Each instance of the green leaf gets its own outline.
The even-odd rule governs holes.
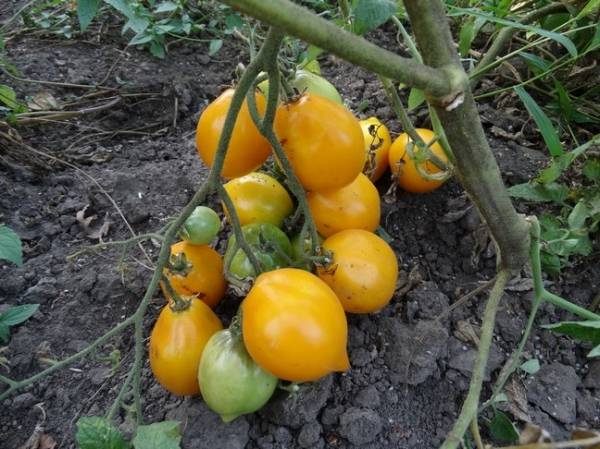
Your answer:
[[[576,46],[569,38],[564,35],[537,27],[531,25],[527,25],[497,17],[492,14],[486,13],[474,8],[460,8],[452,6],[448,15],[451,16],[469,15],[482,18],[491,22],[535,33],[553,40],[561,44],[569,53],[572,57],[576,57],[578,54]]]
[[[77,431],[75,437],[80,449],[126,449],[130,448],[130,444],[126,441],[120,431],[108,420],[102,417],[81,417],[77,423]]]
[[[535,101],[521,85],[514,88],[514,89],[535,121],[539,129],[551,155],[556,157],[561,155],[564,153],[558,135],[549,118],[543,111]]]
[[[153,40],[150,45],[150,51],[152,55],[158,58],[163,59],[165,56],[165,48],[163,44],[154,40]]]
[[[575,20],[578,20],[589,15],[593,14],[597,10],[600,8],[600,0],[590,0],[581,10],[577,16]]]
[[[228,15],[225,19],[225,23],[227,31],[232,31],[235,29],[241,29],[243,26],[243,21],[240,15],[236,13],[233,13]]]
[[[573,337],[580,340],[589,341],[595,344],[600,343],[600,320],[595,321],[579,321],[575,322],[571,321],[567,321],[563,322],[546,325],[542,325],[543,328],[551,330],[555,332]]]
[[[466,21],[461,28],[459,35],[459,51],[462,56],[465,57],[467,56],[471,46],[473,40],[476,36],[483,25],[485,24],[486,20],[483,18],[478,17],[476,18],[473,17]]]
[[[77,14],[81,31],[85,31],[95,16],[100,2],[100,0],[77,0]]]
[[[19,104],[16,98],[16,93],[11,87],[6,85],[0,84],[0,102],[7,106],[9,109],[13,110],[17,108]]]
[[[589,158],[585,163],[583,170],[583,174],[591,181],[600,182],[600,158]]]
[[[149,42],[153,40],[153,36],[149,33],[143,32],[136,35],[132,38],[128,44],[129,45],[141,45]]]
[[[579,201],[575,206],[569,215],[567,220],[570,229],[574,230],[584,228],[585,222],[590,216],[590,210],[587,206],[583,201]]]
[[[126,17],[129,21],[124,25],[124,30],[131,29],[137,34],[141,33],[148,28],[150,24],[149,20],[138,13],[138,10],[134,10],[131,5],[131,2],[127,0],[103,0],[110,5]],[[139,10],[148,12],[145,8],[141,7]]]
[[[554,158],[549,166],[540,172],[536,180],[537,181],[543,184],[551,183],[560,177],[561,173],[565,171],[577,157],[584,153],[589,148],[598,142],[598,137],[596,136],[587,142],[581,145],[572,151],[563,154]]]
[[[154,10],[155,13],[169,12],[174,11],[178,9],[178,5],[174,3],[169,1],[159,3]]]
[[[10,330],[9,326],[0,322],[0,339],[3,343],[7,343],[9,341],[10,337]]]
[[[529,67],[536,75],[545,72],[549,70],[551,66],[551,62],[548,61],[534,54],[526,52],[520,52],[519,55],[526,63]]]
[[[500,441],[511,443],[518,441],[519,435],[514,425],[505,413],[504,413],[496,409],[495,415],[488,424],[490,432],[493,438]]]
[[[562,268],[562,264],[560,259],[557,255],[549,253],[545,251],[541,251],[540,256],[541,264],[544,271],[550,275],[554,276],[558,276],[560,273]]]
[[[175,421],[165,421],[156,423],[148,425],[139,426],[136,435],[132,442],[135,449],[180,449],[181,434],[180,429],[180,423]]]
[[[598,345],[590,351],[591,352],[587,354],[587,358],[600,357],[600,345]]]
[[[22,257],[22,244],[18,235],[10,228],[4,225],[0,225],[0,260],[3,259],[12,262],[18,266],[22,266],[23,262]]]
[[[376,28],[384,23],[396,13],[398,9],[397,2],[390,0],[358,0],[353,9],[354,21],[353,25],[355,34],[363,34],[370,30]]]
[[[211,40],[209,46],[209,50],[208,55],[212,56],[218,52],[221,48],[223,44],[223,40],[219,39],[214,39],[216,40]]]
[[[514,197],[536,202],[555,202],[561,205],[567,197],[569,193],[568,187],[562,184],[555,183],[541,184],[534,182],[529,182],[513,186],[508,189],[510,195]]]
[[[408,110],[411,111],[415,109],[425,102],[425,96],[423,91],[419,89],[413,88],[410,91],[408,101]]]
[[[527,373],[532,375],[539,371],[540,367],[540,363],[539,363],[538,359],[530,359],[522,364],[520,367],[521,370]]]
[[[0,314],[0,323],[4,324],[8,326],[14,326],[20,324],[30,318],[39,308],[39,304],[24,304],[22,305],[14,306],[5,311]]]

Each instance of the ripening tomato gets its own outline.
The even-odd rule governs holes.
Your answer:
[[[350,368],[346,349],[347,337],[347,323],[343,308],[333,291],[315,275],[299,269],[285,268],[261,274],[242,303],[242,334],[246,348],[257,364],[270,373],[282,379],[294,382],[314,381],[334,371],[344,371]]]
[[[323,236],[328,237],[344,229],[364,229],[373,232],[379,224],[380,218],[380,201],[378,192],[375,186],[364,174],[360,173],[353,182],[339,189],[308,193],[307,198],[308,204],[318,231]]]
[[[206,404],[214,411],[219,414],[224,422],[229,422],[241,415],[257,411],[269,400],[278,384],[278,379],[258,366],[250,356],[245,348],[240,334],[230,329],[225,329],[214,334],[205,347],[201,359],[198,372],[198,379],[202,396]]]
[[[236,120],[222,170],[222,177],[231,178],[242,176],[260,167],[266,160],[270,154],[271,148],[268,142],[261,134],[253,122],[248,109],[247,100],[245,100]],[[196,145],[201,158],[207,166],[212,167],[224,124],[231,102],[234,93],[234,89],[228,89],[211,103],[207,107],[201,114],[196,131]],[[266,111],[266,101],[263,95],[258,92],[256,96],[257,109],[261,115]]]
[[[252,223],[269,223],[281,228],[285,218],[293,212],[293,202],[286,189],[275,179],[264,173],[254,172],[229,181],[224,186],[232,201],[242,226]],[[223,206],[226,216],[228,211]]]
[[[226,288],[226,283],[223,273],[223,262],[221,256],[213,249],[206,245],[195,245],[185,241],[181,241],[171,246],[170,264],[171,268],[164,271],[176,293],[185,296],[196,296],[210,306],[215,307],[224,295]],[[166,298],[170,296],[162,288]]]
[[[413,143],[407,133],[401,133],[390,148],[389,157],[389,163],[391,170],[397,177],[397,181],[401,188],[409,192],[418,193],[423,193],[433,191],[442,185],[446,181],[428,179],[424,178],[419,172],[415,164],[415,160],[410,157],[407,150],[407,146],[410,141],[413,146],[413,152],[417,159],[421,151],[417,145]],[[436,142],[430,146],[430,150],[442,161],[447,164],[448,159],[440,144]],[[426,145],[434,139],[435,135],[433,131],[426,129],[415,129]],[[421,165],[425,172],[431,174],[441,173],[443,171],[430,161],[425,161]]]
[[[333,84],[323,77],[307,70],[297,70],[295,75],[289,84],[301,93],[309,93],[316,94],[340,104],[343,104],[341,96]]]
[[[389,165],[388,159],[389,151],[391,144],[391,138],[387,127],[383,124],[374,116],[359,122],[363,132],[366,155],[367,153],[366,162],[363,171],[373,182],[377,181],[387,169]]]
[[[291,164],[302,185],[309,191],[317,191],[340,188],[352,182],[362,170],[365,161],[364,142],[360,125],[354,116],[343,106],[325,98],[309,93],[292,102],[279,105],[274,124],[274,129]]]
[[[199,388],[197,378],[200,359],[205,346],[213,334],[223,328],[221,322],[207,304],[195,298],[191,298],[188,309],[176,311],[174,304],[169,304],[163,308],[154,326],[150,337],[149,354],[151,370],[160,384],[175,395],[195,395],[199,393]]]
[[[329,237],[323,244],[323,249],[333,252],[333,261],[329,267],[318,267],[317,272],[319,277],[329,285],[336,294],[345,310],[352,313],[368,313],[377,311],[387,305],[393,296],[396,286],[398,275],[398,263],[394,252],[385,241],[373,233],[362,230],[346,230]]]
[[[194,244],[198,245],[211,243],[215,238],[221,228],[221,221],[215,211],[208,207],[204,206],[197,206],[183,224],[179,233],[182,239]]]

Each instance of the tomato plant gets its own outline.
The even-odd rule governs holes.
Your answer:
[[[346,311],[354,313],[370,313],[381,309],[392,299],[395,290],[398,274],[398,265],[396,257],[393,251],[385,241],[373,233],[362,230],[353,229],[340,232],[326,239],[323,245],[323,249],[333,252],[333,260],[330,266],[317,268],[318,276],[330,286],[336,294]]]
[[[253,223],[242,227],[242,231],[245,239],[261,264],[263,271],[269,271],[290,265],[292,254],[291,244],[285,233],[280,229],[269,223]],[[241,248],[236,249],[236,239],[233,233],[228,242],[225,258],[231,261],[229,268],[231,274],[240,279],[251,278],[256,275],[254,268],[245,253]]]
[[[262,136],[252,120],[245,100],[236,120],[227,151],[222,172],[224,178],[233,178],[244,175],[260,167],[266,161],[272,149],[266,139]],[[207,107],[201,114],[196,131],[196,145],[201,158],[207,166],[212,167],[226,116],[230,106],[234,90],[229,88],[211,103]],[[256,93],[257,108],[260,114],[264,114],[266,106],[266,100],[262,94]]]
[[[352,182],[362,170],[365,161],[364,144],[361,127],[355,117],[343,106],[322,97],[308,93],[293,101],[279,106],[274,124],[274,128],[285,152],[301,184],[309,191],[317,191],[340,188]]]
[[[226,283],[223,273],[223,261],[220,255],[213,249],[206,245],[195,245],[185,241],[181,241],[171,246],[171,255],[169,261],[170,267],[164,270],[174,290],[178,294],[186,296],[196,296],[212,307],[215,307],[225,294]],[[165,297],[169,297],[164,288]]]
[[[265,173],[255,172],[232,180],[225,184],[224,188],[229,195],[237,213],[241,225],[253,223],[269,223],[281,228],[285,218],[293,212],[293,202],[287,190],[275,179]],[[226,216],[227,211],[223,205]]]
[[[364,174],[360,173],[353,182],[339,189],[308,193],[307,198],[310,209],[318,231],[322,235],[327,237],[345,229],[364,229],[373,232],[379,224],[380,218],[380,201],[378,192],[375,186]]]
[[[181,238],[193,244],[208,244],[214,240],[221,228],[221,222],[216,212],[210,208],[205,206],[197,206],[186,220],[182,226],[180,233]]]
[[[191,298],[188,307],[178,311],[179,303],[169,304],[163,308],[151,332],[149,350],[151,370],[160,384],[175,395],[195,395],[199,393],[199,388],[197,379],[198,367],[204,347],[214,333],[222,329],[222,323],[207,304],[195,298]]]
[[[416,193],[423,193],[433,191],[442,185],[446,180],[428,179],[421,174],[416,164],[420,164],[421,168],[428,174],[434,175],[443,172],[434,163],[428,160],[424,150],[419,148],[410,138],[407,133],[403,133],[395,140],[390,148],[389,157],[389,163],[391,170],[397,177],[398,184],[406,191]],[[443,149],[439,143],[435,142],[429,148],[431,152],[447,165],[448,159]],[[427,145],[431,143],[435,137],[434,131],[426,129],[416,129],[416,131]],[[407,145],[411,145],[414,158],[410,156]]]
[[[241,415],[259,410],[271,397],[278,383],[278,378],[259,367],[250,356],[245,348],[240,334],[230,329],[225,329],[214,334],[205,347],[201,359],[198,372],[198,379],[202,396],[206,404],[214,411],[219,414],[224,422],[229,422]]]
[[[391,144],[391,138],[387,127],[383,124],[375,117],[370,117],[359,122],[362,130],[365,144],[365,149],[367,156],[365,166],[363,172],[368,176],[371,181],[376,182],[385,172],[389,165],[389,151]]]
[[[343,308],[333,291],[320,279],[307,271],[291,268],[285,268],[261,274],[242,303],[242,326],[244,343],[252,358],[265,370],[282,379],[295,382],[315,381],[333,371],[345,371],[350,367],[346,350],[347,336],[347,323]]]

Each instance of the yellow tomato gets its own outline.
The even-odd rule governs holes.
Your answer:
[[[346,230],[329,237],[323,244],[323,249],[333,252],[333,263],[328,267],[318,268],[318,276],[330,286],[336,294],[346,311],[353,313],[368,313],[378,311],[389,303],[394,293],[398,276],[398,266],[395,254],[388,244],[376,235],[370,232],[362,230]]]
[[[196,296],[210,306],[215,307],[224,295],[226,288],[226,283],[223,273],[223,262],[221,256],[213,249],[206,245],[195,245],[183,240],[171,246],[170,262],[176,270],[165,269],[165,274],[168,278],[175,292],[184,296]],[[163,292],[168,299],[169,297],[163,286]]]
[[[387,169],[389,164],[388,159],[389,151],[391,144],[391,138],[387,127],[383,124],[374,116],[359,122],[361,126],[365,143],[365,149],[367,158],[363,172],[375,183],[384,173]]]
[[[362,170],[365,162],[364,141],[358,120],[344,106],[317,95],[308,93],[296,100],[278,107],[274,125],[277,136],[292,166],[302,185],[309,191],[317,191],[340,188],[352,182]]]
[[[401,188],[409,192],[418,193],[423,193],[433,191],[442,185],[446,181],[428,179],[424,177],[419,173],[414,159],[410,157],[407,148],[408,143],[412,141],[407,133],[403,133],[394,141],[390,149],[389,156],[389,163],[391,170],[397,177],[397,181]],[[440,144],[437,142],[430,146],[430,150],[441,160],[447,164],[448,160]],[[426,145],[434,139],[435,135],[433,131],[426,129],[415,129]],[[421,166],[426,173],[431,174],[441,173],[441,170],[430,161],[426,161]],[[413,152],[417,157],[421,151],[417,145],[413,144]]]
[[[253,223],[268,223],[281,227],[285,218],[293,212],[293,202],[287,191],[277,180],[266,174],[258,172],[254,172],[239,178],[234,179],[225,184],[224,188],[228,193],[232,201],[242,226]],[[223,205],[225,213],[229,219],[227,211]]]
[[[345,229],[364,229],[373,232],[379,224],[380,218],[380,201],[377,189],[365,175],[361,173],[353,182],[339,189],[316,192],[309,192],[307,196],[308,204],[318,231],[323,236],[327,237]]]
[[[271,148],[267,140],[260,134],[251,117],[245,100],[237,117],[229,144],[222,171],[222,176],[226,178],[233,178],[245,175],[261,166],[266,160],[270,154]],[[207,107],[201,114],[196,131],[196,145],[201,158],[207,166],[212,167],[228,110],[234,93],[234,89],[228,89],[211,103]],[[266,101],[262,93],[256,93],[257,108],[260,115],[264,114],[266,107]]]
[[[188,309],[180,311],[174,311],[171,305],[164,306],[153,328],[150,339],[149,354],[151,370],[160,384],[175,395],[199,395],[198,374],[198,368],[203,349],[213,334],[222,329],[222,325],[219,319],[210,308],[203,301],[193,298]]]
[[[347,323],[343,308],[333,291],[320,279],[307,271],[291,268],[285,268],[261,274],[242,303],[242,326],[244,343],[253,360],[265,370],[282,379],[295,382],[314,381],[334,371],[345,371],[350,367],[346,350],[347,336]]]

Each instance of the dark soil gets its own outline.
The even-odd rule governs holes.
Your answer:
[[[33,35],[16,37],[7,43],[6,55],[28,78],[83,84],[98,83],[106,77],[106,86],[119,87],[117,80],[126,81],[120,92],[133,93],[112,108],[67,122],[18,127],[23,140],[35,149],[79,167],[75,169],[49,157],[6,151],[0,162],[0,218],[23,238],[25,265],[21,268],[0,264],[0,310],[14,304],[39,303],[41,307],[34,317],[15,330],[4,356],[10,361],[10,378],[25,378],[81,349],[134,311],[151,276],[145,258],[136,247],[122,260],[118,249],[83,255],[68,262],[65,257],[95,242],[75,217],[86,205],[85,217],[94,216],[92,231],[110,221],[106,241],[130,237],[124,221],[109,199],[113,198],[137,234],[156,230],[181,209],[206,176],[192,143],[198,114],[233,78],[234,67],[247,56],[234,47],[225,48],[211,59],[204,44],[174,44],[164,62],[127,46],[115,27],[111,37],[86,35],[74,42]],[[287,448],[432,448],[440,443],[456,418],[467,387],[476,351],[473,336],[478,333],[485,295],[480,296],[441,319],[435,320],[456,300],[494,275],[495,254],[478,216],[458,184],[451,181],[433,194],[417,196],[398,192],[393,202],[383,204],[382,225],[392,237],[409,290],[376,315],[349,316],[349,352],[353,369],[302,388],[296,398],[280,391],[261,412],[225,424],[197,398],[175,398],[154,381],[147,363],[143,370],[144,416],[146,423],[176,418],[184,424],[183,448],[262,449]],[[0,447],[14,449],[26,441],[41,416],[35,404],[41,403],[47,415],[45,430],[64,448],[72,448],[75,423],[80,416],[103,415],[111,403],[132,359],[132,334],[129,330],[93,355],[5,399],[0,410]],[[514,398],[508,411],[522,423],[525,417],[549,430],[558,439],[576,426],[600,427],[600,364],[585,359],[586,347],[536,327],[526,349],[526,357],[539,359],[543,369],[533,376],[517,374],[511,383]],[[496,109],[493,102],[480,105],[484,124],[508,185],[529,180],[544,164],[547,156],[527,142],[510,137],[526,123],[523,111]],[[531,285],[525,273],[507,289],[499,316],[483,397],[489,396],[491,384],[519,339],[531,304]],[[375,76],[327,56],[321,62],[323,72],[338,88],[352,109],[366,99],[370,103],[361,116],[376,115],[396,133],[400,130]],[[600,266],[597,258],[578,263],[551,284],[551,290],[586,306],[600,287]],[[0,83],[15,85],[21,97],[45,90],[61,101],[73,101],[85,94],[86,90],[16,82],[0,75]],[[545,304],[539,322],[548,323],[570,318],[569,314]],[[157,296],[147,316],[147,334],[164,300]],[[122,362],[114,374],[106,357],[114,349],[119,349]],[[121,430],[131,432],[132,426],[124,411],[116,418]],[[373,38],[388,45],[394,40],[391,33],[376,33]],[[216,311],[232,311],[236,299],[230,297]],[[157,248],[146,244],[150,257],[157,255]],[[110,94],[88,101],[98,105]],[[425,125],[424,114],[416,117],[417,124]],[[384,193],[388,181],[379,186]]]

